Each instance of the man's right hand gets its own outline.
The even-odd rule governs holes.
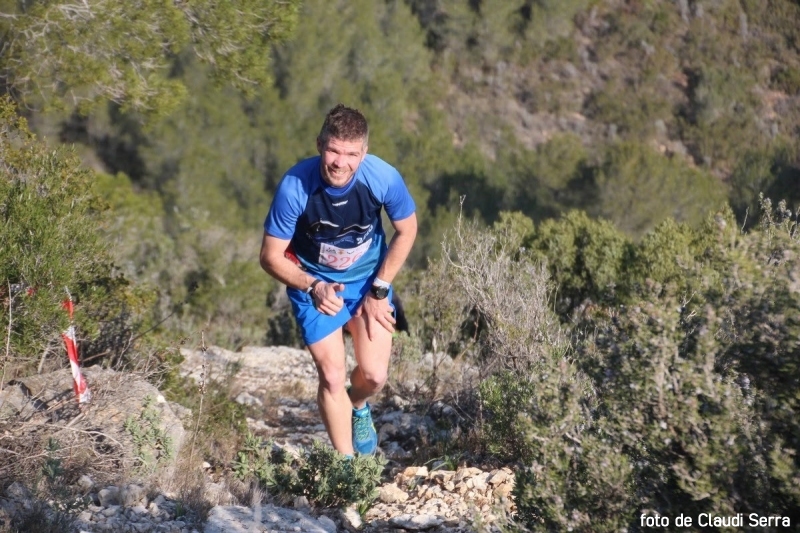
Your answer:
[[[344,299],[336,294],[345,290],[345,286],[340,283],[328,283],[323,281],[315,286],[311,293],[312,299],[317,310],[322,313],[331,316],[336,315],[342,308],[344,304]]]

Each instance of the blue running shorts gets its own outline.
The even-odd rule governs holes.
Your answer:
[[[326,315],[318,311],[314,306],[312,296],[301,290],[287,287],[287,294],[292,305],[293,312],[298,325],[301,330],[303,339],[307,346],[323,339],[346,324],[355,314],[358,307],[371,287],[374,276],[362,282],[345,283],[345,290],[336,294],[344,298],[344,307],[334,316]],[[394,288],[390,287],[388,298],[391,308],[395,311],[392,301]]]

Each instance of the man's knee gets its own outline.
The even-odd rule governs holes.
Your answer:
[[[386,370],[364,370],[362,367],[361,371],[365,384],[368,388],[374,392],[376,392],[384,386],[387,380],[388,374]]]
[[[334,392],[345,389],[347,377],[345,366],[333,365],[328,365],[323,367],[318,367],[319,383],[321,387],[329,391]]]

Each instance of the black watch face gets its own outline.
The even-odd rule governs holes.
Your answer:
[[[382,287],[372,286],[371,291],[374,297],[378,299],[383,299],[388,296],[389,290],[387,287]]]

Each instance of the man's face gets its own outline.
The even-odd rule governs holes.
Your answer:
[[[321,139],[317,138],[317,148],[321,157],[321,172],[323,180],[329,185],[335,187],[345,187],[353,177],[359,165],[366,155],[367,151],[367,146],[362,140],[348,141],[330,137],[325,144]]]

